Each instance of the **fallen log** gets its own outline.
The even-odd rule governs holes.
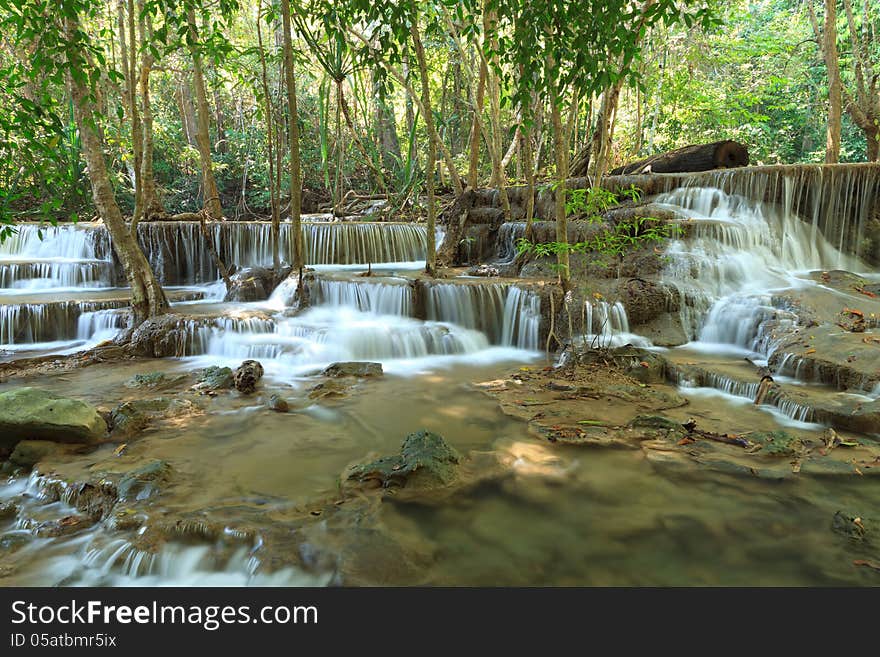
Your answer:
[[[747,147],[730,139],[712,143],[690,145],[669,152],[658,154],[612,170],[609,175],[626,175],[652,173],[675,173],[708,171],[713,169],[742,167],[749,165],[749,157]]]

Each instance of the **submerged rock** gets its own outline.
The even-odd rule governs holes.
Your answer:
[[[193,413],[197,410],[194,404],[188,400],[160,398],[149,400],[135,400],[122,403],[116,406],[109,414],[109,423],[115,436],[123,435],[128,436],[140,432],[156,420]]]
[[[122,500],[145,499],[156,493],[159,486],[167,481],[171,471],[171,467],[166,461],[155,460],[147,464],[123,474],[117,485],[118,498]]]
[[[151,373],[136,374],[125,383],[126,387],[133,388],[163,389],[173,386],[187,377],[183,374],[173,375],[169,375],[162,372],[149,372]]]
[[[330,365],[322,371],[322,375],[336,378],[347,377],[371,377],[383,375],[383,369],[381,363],[371,362],[338,362]]]
[[[227,367],[211,366],[203,370],[199,376],[196,384],[193,388],[200,391],[213,391],[233,388],[234,384],[234,378],[233,371]]]
[[[12,447],[22,440],[43,440],[67,443],[95,443],[102,439],[107,432],[107,425],[95,407],[83,401],[61,397],[37,388],[26,387],[0,393],[0,446]]]
[[[258,361],[252,360],[246,360],[235,370],[233,378],[234,386],[236,390],[244,394],[250,394],[254,392],[257,384],[264,374],[263,366]]]
[[[447,444],[440,435],[423,430],[411,434],[406,438],[398,455],[381,458],[365,464],[354,466],[348,475],[346,480],[371,488],[379,487],[384,488],[414,486],[425,488],[442,487],[451,484],[456,478],[460,457],[456,450]]]
[[[280,413],[285,413],[289,412],[290,408],[289,404],[286,399],[276,394],[272,394],[266,406],[271,410]]]
[[[18,443],[10,456],[9,460],[13,463],[22,467],[31,468],[43,459],[58,453],[64,448],[57,443],[48,441],[34,440],[23,440]]]

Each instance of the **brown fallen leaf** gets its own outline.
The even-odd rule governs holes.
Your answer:
[[[880,564],[867,560],[862,559],[858,559],[853,561],[853,566],[863,566],[868,567],[874,570],[880,571]]]
[[[871,298],[876,298],[877,296],[878,295],[870,291],[863,288],[856,288],[856,291],[862,294]]]
[[[862,311],[845,307],[842,312],[850,314],[857,317],[864,317],[864,313]]]
[[[677,442],[677,445],[680,446],[688,445],[697,442],[693,439],[688,437],[684,437]]]
[[[816,349],[814,348],[810,348],[805,351],[805,355],[816,353]]]

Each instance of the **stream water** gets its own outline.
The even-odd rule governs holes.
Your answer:
[[[870,547],[830,531],[835,511],[870,516],[880,506],[880,489],[873,477],[825,478],[805,477],[776,481],[660,465],[637,450],[586,450],[543,443],[471,384],[503,377],[516,368],[547,365],[540,351],[541,302],[537,294],[510,281],[486,282],[465,278],[426,285],[423,303],[416,303],[413,281],[424,257],[425,229],[412,224],[312,223],[306,227],[308,258],[318,271],[308,284],[313,307],[299,314],[288,314],[290,291],[283,283],[265,303],[222,303],[222,290],[197,224],[141,224],[139,236],[154,267],[170,287],[174,308],[193,318],[184,358],[129,364],[103,364],[28,383],[104,405],[144,394],[123,385],[135,372],[185,373],[209,365],[236,365],[246,358],[257,358],[267,370],[262,392],[255,397],[217,396],[204,413],[162,423],[133,442],[119,466],[148,457],[169,462],[177,476],[156,504],[156,515],[218,515],[233,529],[259,518],[284,520],[333,494],[346,467],[372,454],[393,454],[407,434],[423,428],[438,432],[460,452],[503,464],[504,472],[437,504],[383,503],[368,529],[359,517],[314,522],[308,543],[346,558],[347,569],[302,552],[270,568],[257,542],[173,540],[154,552],[137,549],[135,535],[100,525],[67,537],[39,537],[32,529],[41,520],[72,512],[62,501],[44,504],[39,477],[13,478],[0,487],[0,501],[14,501],[27,511],[0,523],[1,585],[319,585],[336,583],[486,585],[877,584],[876,572],[852,567],[853,559],[872,558]],[[751,404],[754,389],[737,385],[744,358],[767,365],[778,345],[766,337],[765,323],[785,316],[774,299],[791,290],[815,290],[839,304],[841,294],[817,282],[810,272],[843,269],[874,275],[839,242],[833,246],[824,236],[828,225],[803,219],[791,203],[770,203],[720,185],[676,189],[656,199],[688,219],[688,236],[669,245],[663,278],[688,299],[681,318],[692,342],[664,352],[672,361],[701,362],[717,373],[712,386],[681,380],[679,389],[690,399],[689,414],[712,418],[736,431],[785,427],[813,433],[825,429],[797,408]],[[46,228],[41,240],[35,226],[25,226],[0,248],[0,358],[77,350],[113,336],[125,325],[125,294],[102,226],[81,225]],[[267,224],[230,222],[214,228],[215,247],[232,263],[261,266],[272,262]],[[309,399],[314,373],[333,361],[382,361],[386,376],[357,385],[341,399]],[[634,342],[623,306],[596,304],[605,331]],[[292,400],[296,413],[272,414],[262,405],[270,392]],[[785,385],[818,388],[818,395],[846,394],[790,372]],[[70,457],[64,475],[89,473],[97,455]],[[522,225],[503,228],[497,256],[504,262]],[[872,402],[878,390],[859,391]],[[373,276],[358,276],[370,265]]]

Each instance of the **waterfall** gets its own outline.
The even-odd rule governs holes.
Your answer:
[[[353,308],[366,312],[389,315],[413,316],[413,288],[400,278],[397,282],[385,282],[350,280],[330,280],[314,276],[307,283],[311,302],[316,305],[328,305]]]
[[[497,260],[501,263],[511,263],[516,257],[517,253],[516,242],[525,236],[526,222],[506,222],[501,225],[498,234],[498,247]]]
[[[429,320],[448,322],[485,333],[492,344],[517,347],[530,350],[538,350],[541,315],[540,296],[536,293],[503,283],[471,285],[437,283],[426,286],[426,315]]]
[[[813,270],[842,269],[857,271],[865,268],[854,256],[843,253],[829,243],[814,227],[800,219],[792,210],[711,188],[687,188],[660,195],[656,202],[675,210],[684,220],[685,236],[670,243],[667,249],[668,262],[662,277],[682,294],[682,320],[685,330],[702,342],[729,344],[751,350],[755,349],[762,324],[779,313],[772,303],[770,291],[804,284],[797,276]]]
[[[321,222],[302,224],[306,265],[342,265],[424,261],[426,246],[425,227],[421,225],[371,222]],[[218,273],[199,224],[195,222],[142,222],[138,228],[139,240],[154,270],[164,284],[190,285],[216,280]],[[226,265],[271,267],[273,263],[271,232],[271,224],[266,222],[213,222],[207,225],[214,248]],[[288,264],[292,261],[293,233],[291,224],[283,223],[280,227],[279,251],[282,262]]]
[[[107,301],[60,301],[45,303],[0,304],[0,345],[17,345],[65,340],[80,339],[80,317],[85,313],[125,308],[129,305],[127,300],[109,300]]]
[[[777,204],[784,216],[801,218],[808,226],[811,236],[821,233],[829,245],[841,253],[863,256],[865,228],[869,220],[880,215],[880,164],[855,164],[851,165],[801,165],[756,167],[722,170],[679,176],[667,176],[667,191],[680,186],[688,188],[715,188],[729,195],[746,199],[755,204],[766,203]],[[875,259],[880,255],[877,245],[873,245]]]
[[[110,246],[108,236],[102,224],[60,224],[55,226],[30,223],[23,223],[15,225],[15,233],[0,244],[0,261],[13,257],[28,261],[54,258],[68,260],[110,260]]]

